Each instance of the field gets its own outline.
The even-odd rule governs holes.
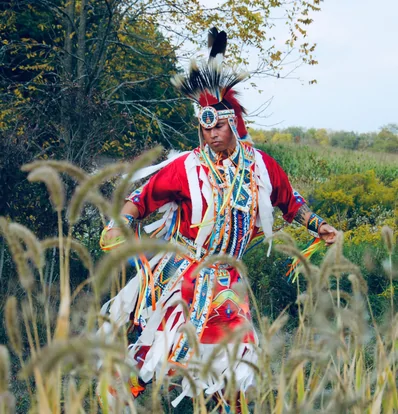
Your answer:
[[[238,396],[241,413],[393,413],[398,411],[397,363],[398,317],[395,311],[398,266],[397,229],[398,160],[397,156],[337,150],[330,148],[272,144],[263,146],[264,150],[277,159],[290,176],[293,184],[317,211],[345,233],[332,248],[320,250],[309,262],[303,259],[300,276],[293,282],[285,278],[287,257],[298,256],[309,238],[302,229],[294,225],[276,234],[272,255],[267,259],[264,244],[248,253],[241,270],[246,275],[242,295],[250,295],[259,340],[255,370],[257,386]],[[94,391],[96,386],[104,390],[111,384],[116,388],[115,371],[124,378],[130,370],[125,360],[126,333],[114,330],[107,338],[96,337],[98,311],[105,298],[119,289],[130,275],[121,263],[139,251],[156,252],[165,247],[151,241],[134,242],[108,255],[99,256],[96,244],[101,221],[97,211],[110,214],[122,201],[124,192],[116,190],[112,206],[98,191],[103,182],[120,173],[132,173],[131,166],[120,163],[87,177],[82,170],[65,163],[39,163],[26,167],[30,174],[30,181],[45,181],[58,219],[58,232],[65,237],[40,240],[25,227],[2,218],[0,224],[7,245],[2,262],[1,297],[0,303],[4,303],[4,326],[0,349],[0,412],[11,412],[15,404],[17,412],[60,413],[101,412]],[[221,401],[200,392],[193,400],[186,399],[174,410],[169,401],[178,394],[179,382],[171,384],[163,372],[142,397],[124,407],[128,391],[120,386],[117,412],[160,412],[187,413],[226,412]],[[73,176],[80,184],[65,203],[61,173]],[[215,356],[196,368],[196,375],[209,375],[215,371],[218,362]],[[238,412],[233,382],[226,385],[225,394],[231,405],[232,412]],[[234,332],[229,339],[238,344],[245,332]],[[232,370],[238,362],[232,346],[229,356]],[[178,371],[179,377],[190,378],[191,373],[182,368]],[[48,266],[56,268],[50,280]],[[98,359],[104,360],[103,368],[97,369]],[[108,412],[108,402],[104,401],[102,412]],[[62,253],[51,259],[55,248]],[[86,202],[97,209],[82,208]],[[147,155],[143,162],[154,157],[153,153]],[[277,216],[276,227],[282,224]],[[220,353],[227,345],[220,344]],[[81,222],[86,223],[83,232]]]

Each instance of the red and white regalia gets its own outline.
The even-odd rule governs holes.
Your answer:
[[[136,341],[129,346],[129,362],[138,369],[141,382],[147,383],[160,374],[167,359],[169,372],[177,365],[192,368],[191,374],[199,388],[210,394],[222,391],[233,369],[238,390],[244,391],[255,382],[255,373],[245,361],[256,363],[255,345],[257,340],[255,331],[252,326],[248,299],[238,287],[241,279],[239,272],[229,264],[216,263],[197,272],[197,268],[208,257],[219,254],[228,255],[240,260],[251,243],[255,242],[262,233],[267,237],[272,235],[273,207],[277,206],[282,210],[285,220],[291,222],[305,200],[295,195],[285,173],[275,160],[263,152],[239,141],[234,153],[225,159],[219,159],[207,145],[176,157],[152,176],[146,184],[131,194],[128,199],[139,208],[139,220],[156,211],[164,212],[164,217],[144,229],[149,232],[186,248],[187,254],[165,253],[159,254],[149,260],[150,272],[154,282],[154,290],[142,281],[148,276],[142,268],[119,294],[102,308],[115,324],[121,326],[132,320],[139,326],[141,333]],[[215,346],[243,324],[250,326],[238,350],[238,361],[232,367],[226,351],[217,355],[212,371],[207,378],[202,378],[194,368],[196,360],[207,361]],[[199,344],[199,355],[194,353],[187,336],[180,328],[188,321],[193,325]],[[189,381],[183,380],[181,395],[173,402],[174,406],[185,396],[194,396]],[[189,307],[189,317],[185,318],[181,299]],[[104,324],[102,331],[110,330],[110,324]]]

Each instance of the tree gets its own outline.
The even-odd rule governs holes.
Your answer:
[[[354,150],[354,149],[358,149],[359,143],[359,137],[355,132],[339,131],[332,131],[330,134],[330,145],[333,146],[349,149]]]
[[[282,131],[285,133],[288,133],[292,135],[293,139],[294,142],[297,143],[301,142],[305,135],[305,131],[304,128],[297,126],[294,126],[286,128]]]
[[[293,141],[293,139],[292,134],[288,133],[284,133],[278,132],[274,134],[271,141],[275,143],[292,143]]]
[[[329,144],[329,137],[328,133],[326,129],[317,129],[314,135],[314,138],[317,144],[325,146]]]
[[[398,125],[393,124],[389,124],[389,125],[382,127],[381,131],[377,135],[375,139],[374,146],[376,150],[388,152],[398,153],[398,132],[394,132],[398,130]]]
[[[271,130],[256,129],[250,128],[249,131],[250,135],[254,142],[259,143],[265,143],[271,141],[272,137],[273,136],[275,132],[274,130],[269,131]]]
[[[231,40],[229,47],[229,59],[244,63],[248,58],[239,54],[243,44],[255,47],[262,59],[256,73],[270,73],[281,69],[285,59],[306,35],[305,27],[313,21],[308,14],[319,9],[320,0],[299,1],[294,4],[265,0],[249,2],[243,7],[234,0],[228,0],[209,8],[200,5],[194,0],[168,2],[164,0],[141,0],[134,2],[123,0],[12,0],[0,3],[0,47],[0,111],[1,147],[0,161],[4,186],[11,188],[20,188],[19,195],[13,191],[3,195],[0,201],[1,214],[16,215],[14,205],[20,204],[25,192],[25,176],[19,172],[19,166],[33,159],[63,158],[88,169],[93,167],[93,161],[98,154],[132,157],[157,141],[168,147],[188,146],[196,141],[184,137],[191,128],[192,106],[175,94],[169,82],[170,76],[176,72],[183,39],[197,44],[203,42],[205,30],[214,24],[226,29]],[[272,32],[277,29],[272,14],[285,12],[288,31],[284,50],[278,50]],[[312,56],[314,46],[305,41],[298,49],[301,61],[314,64]]]

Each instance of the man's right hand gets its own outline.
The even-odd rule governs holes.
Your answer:
[[[104,232],[100,240],[100,245],[101,249],[106,251],[111,250],[114,248],[118,247],[121,243],[116,243],[116,239],[120,236],[120,237],[124,237],[123,236],[121,229],[117,227],[116,227]]]

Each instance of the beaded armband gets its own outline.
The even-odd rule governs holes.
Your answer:
[[[320,226],[324,223],[326,223],[324,219],[314,213],[312,213],[308,221],[307,228],[308,232],[314,237],[319,238],[319,230]]]

